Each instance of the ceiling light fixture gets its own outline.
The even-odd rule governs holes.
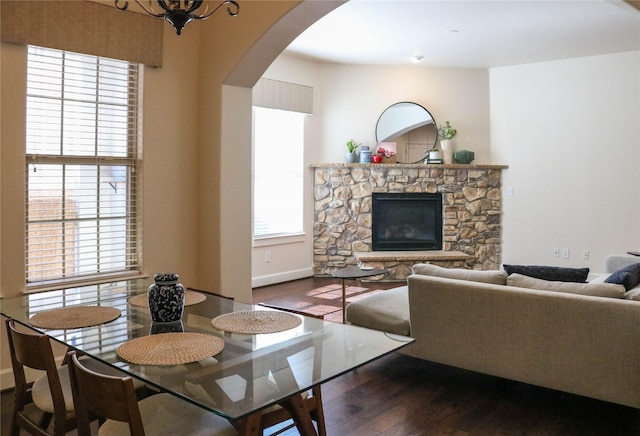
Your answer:
[[[147,14],[154,17],[163,18],[172,25],[179,36],[184,27],[193,20],[200,20],[208,18],[222,6],[226,4],[228,12],[230,16],[237,16],[239,12],[239,6],[237,2],[233,0],[225,0],[212,10],[206,4],[201,14],[196,14],[196,11],[206,2],[203,0],[134,0]],[[115,5],[118,10],[127,10],[129,4],[128,0],[121,5],[121,0],[115,0]],[[153,2],[157,2],[158,7],[163,10],[159,13],[154,9]]]
[[[419,55],[416,55],[411,57],[413,63],[417,63],[416,64],[420,62],[424,59],[424,57]]]

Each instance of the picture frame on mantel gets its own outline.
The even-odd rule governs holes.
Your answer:
[[[382,162],[380,163],[386,164],[393,163],[397,163],[397,146],[396,142],[376,142],[376,148],[375,152],[382,155]],[[385,152],[381,153],[381,151],[382,150]]]

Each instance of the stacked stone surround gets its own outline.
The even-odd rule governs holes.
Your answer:
[[[412,264],[425,261],[447,267],[462,267],[470,269],[498,269],[501,264],[501,171],[508,167],[501,165],[436,165],[414,164],[313,164],[314,178],[314,274],[318,276],[329,275],[338,268],[359,264],[357,257],[367,258],[366,252],[371,252],[372,240],[372,192],[443,193],[443,250],[439,252],[407,252],[406,256],[381,256],[378,260],[370,256],[366,265],[390,270],[387,280],[404,280],[410,273]]]

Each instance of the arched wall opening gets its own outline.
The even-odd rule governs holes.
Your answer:
[[[251,147],[238,147],[239,144],[251,144],[252,112],[252,88],[271,64],[295,38],[320,18],[346,2],[342,1],[323,1],[305,0],[285,14],[266,31],[243,55],[223,82],[221,100],[220,150],[234,150],[234,159],[227,161],[219,167],[220,180],[218,189],[220,205],[233,205],[233,207],[221,207],[219,213],[220,226],[219,245],[219,252],[224,254],[219,259],[219,278],[207,277],[207,267],[201,264],[202,280],[206,282],[219,281],[219,287],[242,301],[251,301],[251,267],[252,235],[251,218],[252,214],[251,189]]]

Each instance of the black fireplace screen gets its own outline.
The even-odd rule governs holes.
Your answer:
[[[385,251],[442,250],[442,195],[438,193],[372,193],[372,251]]]

